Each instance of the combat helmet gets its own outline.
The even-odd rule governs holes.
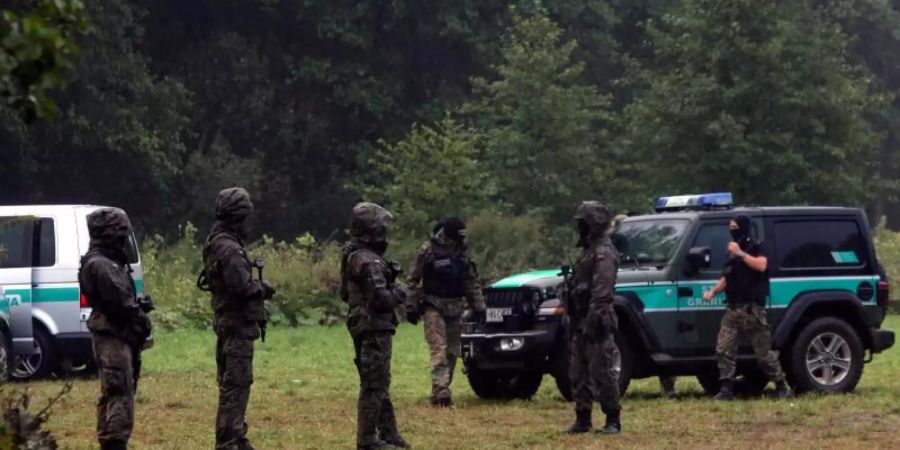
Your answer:
[[[393,216],[389,211],[377,204],[369,202],[361,202],[354,206],[351,213],[350,224],[350,233],[352,238],[359,242],[371,244],[378,243],[386,241],[388,232]]]

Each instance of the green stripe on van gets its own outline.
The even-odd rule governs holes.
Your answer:
[[[79,288],[75,287],[39,287],[33,290],[33,303],[66,302],[72,301],[77,302],[79,301]]]

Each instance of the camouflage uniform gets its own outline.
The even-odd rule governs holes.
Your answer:
[[[99,372],[101,394],[97,407],[97,434],[101,449],[126,449],[134,424],[134,398],[140,352],[151,331],[150,319],[141,308],[125,252],[126,241],[131,235],[131,226],[127,216],[122,210],[115,208],[104,208],[91,213],[87,219],[91,241],[89,250],[82,260],[82,265],[79,271],[79,283],[81,292],[93,308],[87,324],[92,333],[94,353]]]
[[[722,387],[716,399],[727,400],[733,397],[733,382],[736,372],[736,359],[740,336],[746,336],[749,340],[756,356],[759,367],[768,378],[776,383],[779,397],[786,397],[791,395],[778,359],[778,352],[772,349],[772,342],[764,305],[769,292],[769,281],[767,273],[758,271],[747,265],[742,255],[730,258],[723,270],[727,307],[721,322],[716,349]],[[751,233],[752,223],[749,217],[741,215],[734,219],[739,228],[732,230],[734,240],[746,255],[757,257],[764,254],[762,246],[754,241]]]
[[[608,418],[604,432],[619,432],[620,396],[617,377],[613,367],[619,352],[614,339],[614,333],[617,328],[617,317],[613,307],[613,296],[618,264],[618,254],[606,233],[610,220],[610,214],[606,206],[594,201],[586,201],[578,208],[575,218],[579,222],[582,252],[575,262],[573,292],[567,292],[567,312],[570,318],[570,375],[577,419],[568,432],[585,432],[591,429],[591,414],[593,402],[597,401]]]
[[[406,295],[390,281],[395,277],[383,256],[387,245],[386,238],[392,216],[384,208],[372,203],[360,203],[353,208],[350,225],[351,239],[344,249],[341,267],[341,296],[349,305],[347,325],[354,344],[355,360],[360,379],[360,389],[358,403],[358,417],[357,448],[364,449],[407,447],[398,430],[389,391],[391,378],[392,337],[398,322],[397,307]]]
[[[274,289],[267,283],[253,278],[251,263],[244,250],[244,233],[243,223],[252,210],[249,194],[243,188],[228,188],[218,194],[216,205],[216,222],[207,240],[207,244],[203,251],[203,259],[208,288],[212,294],[211,304],[214,314],[213,327],[217,337],[216,347],[217,381],[219,388],[219,401],[216,422],[216,449],[226,450],[246,450],[253,449],[247,437],[246,411],[253,379],[253,364],[254,340],[260,337],[260,323],[265,320],[265,300],[274,296]]]
[[[413,301],[420,305],[424,311],[424,334],[429,347],[432,384],[431,401],[434,405],[450,406],[452,402],[450,386],[452,382],[457,360],[461,355],[461,316],[466,306],[482,315],[486,309],[475,264],[469,258],[464,241],[464,225],[460,219],[450,218],[443,222],[453,221],[457,227],[452,228],[453,238],[447,236],[451,227],[439,225],[431,239],[420,246],[409,280]]]

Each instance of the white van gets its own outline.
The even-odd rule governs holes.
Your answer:
[[[24,206],[0,206],[0,333],[0,364],[8,360],[9,375],[14,378],[24,380],[45,376],[59,369],[66,371],[93,364],[91,337],[86,323],[91,311],[84,297],[80,295],[78,277],[81,256],[87,252],[90,240],[86,220],[87,215],[102,207],[86,205],[28,205]],[[143,274],[136,242],[133,236],[127,250],[137,293],[143,294]]]

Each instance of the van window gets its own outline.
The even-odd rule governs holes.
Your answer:
[[[128,264],[137,264],[139,261],[139,254],[136,239],[132,233],[127,242],[125,251],[127,258]]]
[[[56,264],[56,247],[55,224],[53,218],[41,218],[35,222],[35,226],[38,227],[35,231],[39,239],[37,243],[37,259],[35,262],[35,267],[50,267]]]
[[[19,216],[15,217],[0,217],[0,268],[18,268],[31,267],[32,260],[31,255],[33,244],[33,227],[34,223],[32,217],[26,217]]]
[[[777,222],[774,226],[779,265],[782,268],[842,268],[859,267],[865,265],[868,257],[864,239],[857,223],[851,220],[808,220],[804,221]]]

